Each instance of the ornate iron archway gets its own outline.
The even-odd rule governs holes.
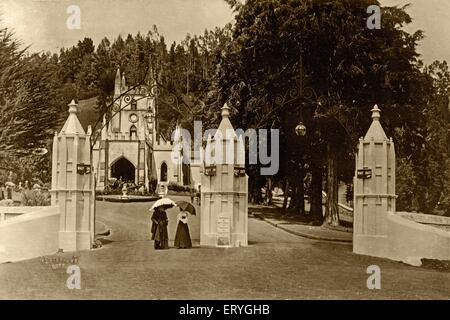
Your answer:
[[[343,117],[338,108],[334,108],[327,96],[319,94],[314,89],[309,83],[307,78],[304,73],[303,56],[300,54],[299,63],[300,64],[298,77],[296,80],[284,93],[278,94],[267,104],[265,112],[262,112],[263,117],[258,121],[261,124],[273,114],[283,109],[287,106],[296,103],[305,102],[310,104],[316,108],[316,114],[318,109],[324,112],[329,116],[336,120],[339,125],[344,129],[347,136],[351,138],[350,132],[345,122],[346,122],[345,117]]]

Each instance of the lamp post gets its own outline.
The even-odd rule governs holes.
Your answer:
[[[304,126],[303,122],[299,122],[299,124],[295,127],[295,131],[296,135],[300,137],[304,137],[306,135],[307,129],[305,125]]]
[[[297,180],[299,185],[294,189],[296,202],[296,206],[299,214],[305,214],[304,195],[304,184],[303,186],[305,176],[303,158],[302,152],[300,155],[300,161],[297,166],[296,175]],[[301,142],[303,144],[307,131],[306,127],[301,120],[296,126],[294,130],[296,134]]]

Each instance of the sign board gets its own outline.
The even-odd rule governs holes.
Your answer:
[[[357,178],[360,179],[370,179],[372,176],[372,170],[367,168],[363,168],[365,169],[358,169],[357,172]]]
[[[77,164],[77,174],[82,174],[80,175],[89,174],[91,173],[91,167],[90,165],[81,163],[82,164]]]
[[[229,246],[231,245],[230,232],[231,229],[230,224],[230,218],[228,215],[224,214],[219,214],[217,218],[217,246]]]
[[[236,177],[240,177],[245,176],[245,167],[241,167],[235,166],[234,169],[234,176]]]
[[[212,165],[213,166],[205,166],[204,174],[207,176],[212,176],[216,175],[216,166]]]

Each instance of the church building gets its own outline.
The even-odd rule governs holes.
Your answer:
[[[101,138],[96,142],[93,152],[93,164],[96,177],[96,190],[103,190],[115,180],[120,179],[124,182],[132,182],[139,186],[145,186],[147,190],[152,189],[151,184],[157,183],[158,188],[165,187],[171,182],[180,185],[187,185],[196,186],[196,182],[190,178],[199,176],[199,167],[191,168],[189,165],[183,165],[182,161],[181,150],[171,155],[178,141],[167,141],[157,133],[157,98],[149,92],[148,86],[143,86],[133,89],[128,88],[124,74],[117,70],[115,81],[114,98],[115,102],[110,115],[108,124],[106,113],[103,119],[103,127],[101,131]],[[181,135],[174,133],[175,139]],[[196,172],[191,175],[192,168]]]

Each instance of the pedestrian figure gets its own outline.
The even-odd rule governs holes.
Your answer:
[[[197,204],[200,205],[201,203],[201,187],[199,184],[198,188],[197,197]]]
[[[176,248],[192,248],[192,244],[189,232],[188,223],[188,216],[187,218],[188,213],[185,211],[183,211],[178,214],[178,224],[175,237],[175,241],[174,244]]]
[[[0,200],[4,200],[5,198],[5,189],[2,183],[0,183]]]
[[[10,186],[6,186],[6,199],[12,199],[12,187]]]
[[[169,249],[168,240],[168,232],[167,228],[168,222],[167,214],[166,213],[162,206],[160,207],[156,207],[153,214],[151,218],[152,222],[152,226],[151,230],[152,234],[152,240],[154,240],[154,249]]]
[[[191,203],[194,203],[194,200],[196,195],[196,191],[194,187],[193,187],[191,188],[190,189],[190,193]]]

